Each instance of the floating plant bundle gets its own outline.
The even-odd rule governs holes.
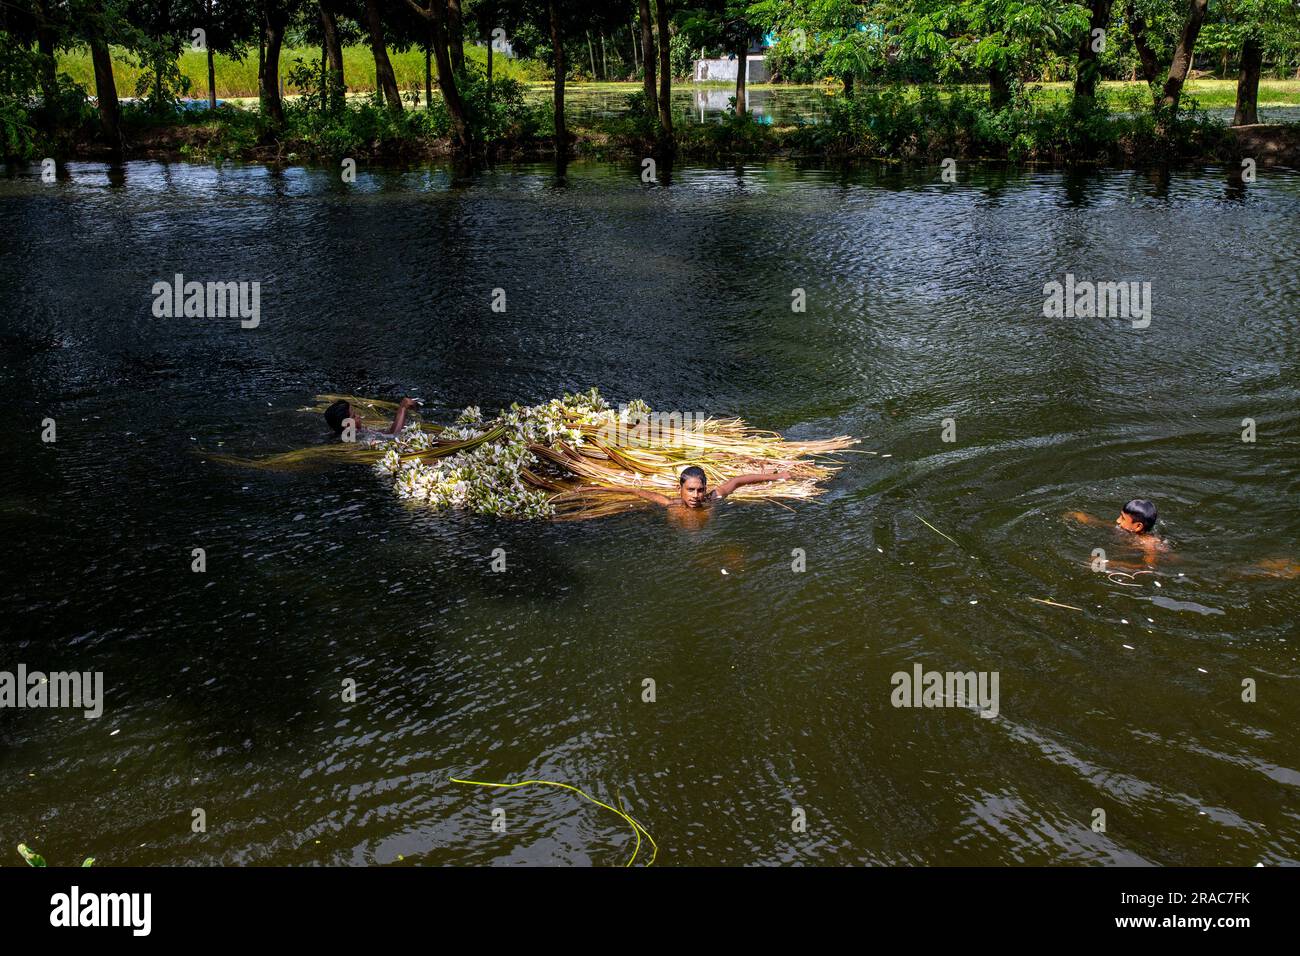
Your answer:
[[[641,400],[615,409],[594,389],[529,407],[516,404],[487,421],[477,407],[466,408],[451,426],[422,422],[408,424],[394,440],[325,446],[285,453],[255,462],[259,467],[288,468],[323,458],[368,462],[391,481],[398,496],[440,508],[456,507],[478,513],[520,518],[591,517],[622,510],[637,499],[628,486],[675,496],[680,472],[691,465],[704,469],[711,486],[744,473],[788,471],[790,479],[740,487],[731,497],[754,499],[808,499],[824,492],[819,484],[839,469],[817,458],[846,449],[858,441],[846,436],[807,442],[786,441],[777,433],[749,428],[742,420],[656,414]],[[350,396],[321,395],[312,411],[323,411],[332,401],[343,399],[373,416],[396,408],[390,403]]]

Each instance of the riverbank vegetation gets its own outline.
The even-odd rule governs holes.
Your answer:
[[[1261,94],[1290,97],[1300,89],[1300,6],[1290,0],[872,0],[170,0],[31,0],[0,6],[0,133],[6,158],[149,155],[288,161],[589,153],[713,157],[774,154],[912,159],[954,158],[1094,162],[1231,158],[1243,152],[1243,137],[1187,95],[1199,69],[1232,88],[1233,127],[1256,127]],[[672,97],[700,58],[740,58],[762,47],[775,80],[829,84],[836,92],[817,121],[778,125],[756,122],[747,109],[746,71],[738,69],[729,111],[719,124],[693,124],[674,114]],[[565,111],[568,85],[586,80],[635,82],[622,114],[574,125]],[[1294,125],[1248,136],[1268,141],[1280,162],[1300,156]],[[526,97],[524,83],[546,80],[549,94],[540,102]],[[217,101],[248,96],[246,107]]]

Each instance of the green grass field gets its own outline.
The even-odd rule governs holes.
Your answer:
[[[1183,96],[1194,96],[1202,109],[1232,108],[1236,102],[1237,83],[1235,79],[1231,80],[1201,78],[1187,81]],[[1300,106],[1300,79],[1288,79],[1284,80],[1261,78],[1258,101],[1258,107]],[[1101,84],[1104,91],[1119,97],[1128,89],[1144,90],[1145,86],[1143,82],[1115,81],[1105,81]],[[1040,84],[1047,95],[1054,99],[1067,100],[1073,91],[1073,83],[1063,82]]]
[[[231,99],[257,97],[257,65],[255,52],[240,62],[218,55],[215,61],[217,97]],[[374,62],[368,46],[357,45],[344,48],[345,83],[352,93],[366,93],[375,90]],[[1205,109],[1231,108],[1235,104],[1236,80],[1200,79],[1189,81],[1185,90]],[[402,92],[424,88],[424,54],[419,48],[389,53]],[[1300,106],[1300,79],[1264,79],[1260,81],[1259,107]],[[526,82],[539,83],[546,80],[546,67],[541,62],[494,58],[494,74]],[[89,91],[93,91],[93,70],[88,50],[65,52],[59,56],[59,68]],[[208,95],[205,55],[187,50],[180,58],[181,70],[191,81],[190,95],[200,99]],[[114,50],[114,72],[120,96],[133,96],[141,70],[132,58]],[[317,48],[284,48],[280,67],[283,76],[296,59],[318,64],[321,51]],[[641,88],[639,82],[578,83],[584,91],[633,92]],[[1036,84],[1048,101],[1065,101],[1073,88],[1070,82]],[[1142,91],[1144,83],[1106,80],[1101,87],[1119,99],[1129,89]],[[466,59],[483,67],[486,63],[486,47],[466,46]],[[286,82],[286,94],[297,92]],[[678,90],[694,84],[678,82]],[[779,89],[779,86],[757,86],[761,89]]]
[[[216,93],[219,98],[257,97],[258,90],[256,50],[250,56],[239,62],[220,55],[215,56]],[[343,49],[345,83],[351,91],[373,91],[375,87],[374,61],[368,46],[355,45]],[[404,93],[416,87],[423,91],[424,77],[424,53],[419,48],[400,52],[389,51],[399,86]],[[90,93],[94,90],[93,68],[88,49],[59,54],[59,68]],[[494,76],[526,81],[544,79],[544,66],[534,61],[523,61],[497,56],[493,61]],[[190,95],[197,98],[208,96],[206,55],[188,50],[180,56],[181,71],[191,80]],[[114,73],[119,95],[125,97],[133,95],[142,70],[125,51],[113,49]],[[307,47],[293,48],[285,47],[281,57],[281,75],[285,76],[296,58],[315,65],[320,61],[321,49]],[[466,46],[466,60],[486,67],[486,47]],[[286,92],[295,92],[286,80]],[[436,77],[436,63],[432,69]]]

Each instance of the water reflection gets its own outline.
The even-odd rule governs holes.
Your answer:
[[[824,121],[833,97],[841,94],[836,87],[779,85],[773,86],[751,86],[746,89],[746,107],[755,120],[766,125],[816,124]],[[734,85],[700,84],[687,82],[677,84],[672,91],[672,102],[675,118],[689,124],[706,124],[719,122],[728,115],[735,93]],[[607,84],[576,84],[566,88],[566,114],[576,122],[611,118],[626,113],[628,96],[640,89],[634,85],[614,86]],[[1300,107],[1261,107],[1260,123],[1288,123],[1300,121]],[[527,95],[531,101],[539,102],[549,98],[551,90],[549,84],[535,84],[528,87]],[[1230,124],[1234,115],[1232,108],[1206,110],[1208,116]]]

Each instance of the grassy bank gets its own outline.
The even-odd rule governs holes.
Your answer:
[[[240,62],[218,54],[214,59],[215,85],[218,98],[256,97],[258,93],[256,50]],[[375,63],[368,46],[356,45],[343,48],[345,85],[352,91],[373,91],[375,87]],[[425,74],[424,53],[419,49],[389,52],[399,86],[405,92],[415,89],[423,91]],[[64,51],[58,56],[59,68],[90,93],[94,91],[94,74],[89,50]],[[540,63],[495,56],[493,62],[494,77],[538,82],[544,78],[544,69]],[[208,97],[206,54],[188,51],[178,58],[181,72],[191,80],[190,95],[198,99]],[[143,69],[125,51],[114,48],[113,52],[114,74],[119,96],[132,96]],[[321,50],[313,47],[286,47],[282,52],[281,75],[285,77],[296,58],[312,65],[320,62]],[[466,60],[486,69],[486,47],[466,46]],[[298,92],[285,79],[286,93]]]
[[[1188,80],[1184,88],[1183,96],[1195,98],[1202,110],[1233,108],[1236,102],[1237,80],[1207,79]],[[1300,79],[1270,79],[1262,78],[1259,85],[1258,107],[1262,108],[1277,107],[1300,107]],[[1073,93],[1073,83],[1038,83],[1045,101],[1061,104],[1068,103]],[[1130,90],[1145,91],[1145,82],[1103,81],[1100,85],[1103,92],[1118,98]]]
[[[684,158],[712,161],[777,156],[834,160],[893,160],[930,164],[949,157],[964,161],[1132,166],[1150,163],[1229,162],[1248,156],[1264,164],[1300,166],[1300,124],[1264,127],[1247,143],[1218,116],[1236,100],[1234,82],[1200,78],[1189,83],[1180,117],[1156,117],[1145,83],[1104,82],[1095,101],[1075,103],[1070,83],[1034,85],[1016,91],[1010,108],[991,109],[986,86],[903,85],[859,88],[853,97],[836,87],[758,87],[754,90],[787,95],[758,119],[715,112],[726,99],[714,96],[710,122],[676,122],[675,153]],[[322,110],[319,95],[300,96],[289,86],[283,126],[272,125],[229,72],[217,74],[227,107],[214,113],[158,111],[133,103],[124,111],[122,132],[127,155],[214,161],[229,159],[281,163],[357,161],[408,162],[451,154],[451,120],[439,96],[431,104],[392,113],[367,96],[370,56],[365,47],[351,47],[347,60],[352,95],[344,109]],[[460,89],[477,155],[501,158],[553,156],[554,120],[547,83],[503,77],[499,71],[491,91],[478,71],[470,71]],[[621,159],[666,154],[656,119],[647,112],[639,83],[588,83],[574,85],[568,122],[573,153]],[[50,147],[56,155],[96,155],[108,152],[92,111],[84,104],[69,137]],[[1300,80],[1272,80],[1261,83],[1260,107],[1300,107]],[[418,50],[394,59],[404,90],[423,87],[423,61]],[[677,84],[674,111],[691,112],[692,84]],[[509,68],[523,75],[537,66],[510,60]],[[586,96],[597,97],[596,109],[578,107]],[[124,87],[136,68],[122,62]],[[473,47],[471,57],[487,52]]]
[[[1086,104],[1054,91],[1031,88],[1018,92],[1006,108],[992,109],[986,88],[894,86],[859,90],[854,97],[830,96],[816,123],[755,122],[750,116],[724,115],[719,122],[678,126],[675,137],[677,155],[718,162],[747,157],[781,156],[852,160],[896,160],[932,165],[944,160],[1134,167],[1156,163],[1237,162],[1248,156],[1262,165],[1300,166],[1300,123],[1244,128],[1258,131],[1247,139],[1189,99],[1177,117],[1156,115],[1151,108],[1149,91],[1141,84],[1119,84]],[[627,113],[590,124],[601,135],[591,137],[587,148],[612,155],[648,155],[655,150],[656,124],[636,105],[639,94],[632,95]]]

